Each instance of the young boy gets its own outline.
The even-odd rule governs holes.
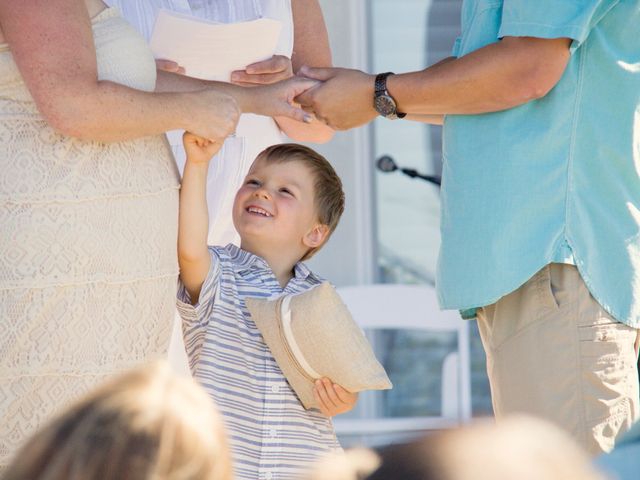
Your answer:
[[[179,238],[178,245],[181,284],[178,296],[186,347],[192,373],[214,399],[223,414],[230,437],[236,478],[266,480],[295,478],[322,454],[339,449],[330,417],[350,410],[358,397],[326,379],[316,381],[315,394],[322,410],[305,410],[286,380],[250,316],[244,302],[245,297],[276,297],[283,293],[300,293],[322,282],[300,261],[310,257],[324,244],[335,228],[344,209],[344,196],[340,179],[326,159],[307,147],[291,144],[271,146],[258,155],[234,201],[233,222],[241,238],[241,246],[207,247],[208,219],[205,185],[210,160],[221,145],[186,133],[184,143],[187,156],[180,196]]]

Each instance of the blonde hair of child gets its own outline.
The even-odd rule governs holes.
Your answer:
[[[65,411],[30,439],[19,452],[3,476],[3,480],[85,480],[90,479],[117,480],[232,480],[232,466],[221,419],[212,401],[193,380],[175,376],[166,364],[158,363],[134,370],[106,383]]]
[[[292,143],[285,143],[269,146],[259,154],[255,161],[263,161],[268,164],[275,163],[299,162],[308,168],[314,179],[314,199],[316,211],[320,223],[328,226],[329,232],[324,242],[326,242],[336,228],[345,208],[345,196],[340,178],[331,164],[326,158],[314,150],[303,145]],[[310,258],[320,249],[322,245],[309,250],[301,260],[306,260]]]

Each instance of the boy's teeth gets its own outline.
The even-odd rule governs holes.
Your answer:
[[[265,216],[269,217],[272,215],[265,211],[265,210],[253,207],[249,207],[248,210],[248,211],[252,213],[256,213]]]

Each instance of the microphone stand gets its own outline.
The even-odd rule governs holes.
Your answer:
[[[384,155],[377,159],[376,164],[377,169],[383,172],[388,173],[395,171],[399,171],[411,178],[418,178],[440,187],[441,183],[441,177],[423,174],[414,169],[399,167],[397,165],[392,157],[388,155]]]

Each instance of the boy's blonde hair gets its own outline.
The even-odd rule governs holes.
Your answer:
[[[176,377],[165,364],[155,364],[125,374],[102,386],[70,408],[33,436],[17,455],[2,478],[6,480],[84,480],[91,479],[114,480],[232,480],[231,464],[221,420],[211,400],[201,388],[190,379]]]
[[[256,161],[260,160],[269,163],[283,163],[297,161],[308,167],[314,178],[314,201],[319,221],[328,227],[329,231],[323,245],[335,230],[344,211],[345,205],[345,196],[341,180],[327,159],[312,149],[303,145],[292,143],[286,143],[269,146],[257,156]],[[305,260],[310,258],[323,246],[321,245],[308,251],[301,260]]]

